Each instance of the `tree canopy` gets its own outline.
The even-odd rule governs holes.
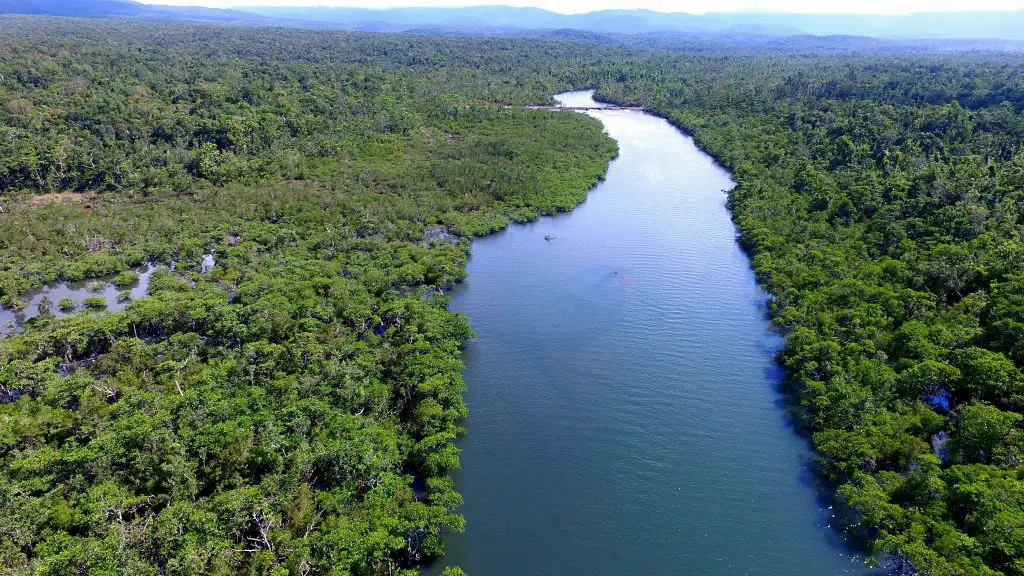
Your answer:
[[[1024,65],[1017,56],[993,52],[932,53],[837,39],[801,39],[749,45],[695,39],[606,37],[577,33],[528,37],[438,37],[7,17],[0,24],[0,300],[16,309],[30,290],[54,281],[118,277],[146,261],[161,263],[145,295],[118,312],[87,312],[61,319],[43,314],[0,346],[0,564],[14,573],[399,573],[442,551],[441,533],[463,527],[449,472],[458,465],[459,421],[465,416],[458,350],[469,333],[466,319],[446,311],[445,292],[463,276],[470,237],[575,206],[602,175],[616,148],[591,118],[515,108],[545,102],[558,89],[596,87],[604,100],[647,107],[682,128],[735,175],[728,205],[759,280],[771,293],[772,322],[786,335],[787,383],[849,528],[874,552],[910,574],[1024,574],[1024,220]],[[217,263],[208,274],[197,273],[203,255],[213,250]]]
[[[492,71],[468,66],[508,48],[488,42],[340,34],[309,38],[292,31],[7,19],[0,57],[0,206],[0,299],[16,308],[27,291],[51,281],[111,277],[118,286],[136,281],[135,265],[157,262],[147,294],[117,312],[85,312],[61,319],[43,313],[0,347],[0,572],[47,574],[415,574],[417,564],[442,552],[442,534],[463,528],[449,471],[458,466],[457,438],[466,412],[459,352],[470,331],[466,319],[446,310],[446,291],[463,276],[471,236],[578,205],[617,151],[596,120],[580,115],[505,108],[498,103],[546,101],[549,86],[536,82],[521,88]],[[216,254],[214,269],[200,274],[202,256]]]

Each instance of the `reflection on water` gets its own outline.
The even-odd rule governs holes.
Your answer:
[[[619,143],[620,157],[611,164],[606,179],[577,210],[473,241],[467,281],[452,292],[451,308],[467,314],[478,337],[468,344],[464,358],[469,417],[457,485],[465,500],[466,534],[450,537],[447,557],[424,572],[438,575],[446,563],[462,566],[468,573],[498,576],[583,574],[616,576],[629,575],[771,576],[863,574],[863,561],[843,547],[842,534],[830,528],[832,510],[818,499],[807,441],[789,427],[778,390],[781,374],[773,356],[782,342],[765,321],[765,294],[757,285],[724,203],[731,176],[665,120],[635,111],[591,111]],[[568,106],[593,106],[588,92],[559,96]]]
[[[145,296],[148,292],[150,277],[161,265],[151,262],[134,269],[138,276],[138,281],[128,286],[118,287],[112,281],[115,276],[72,282],[62,282],[44,286],[25,295],[24,300],[28,303],[23,309],[16,311],[0,308],[0,337],[5,337],[18,332],[23,329],[28,321],[45,311],[49,311],[59,318],[73,315],[80,312],[87,307],[87,300],[102,299],[105,305],[103,309],[110,311],[121,311],[130,301]],[[199,268],[200,273],[208,273],[215,267],[214,254],[205,254]]]

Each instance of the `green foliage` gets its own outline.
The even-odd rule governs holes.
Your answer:
[[[86,308],[96,310],[100,310],[106,308],[107,304],[105,298],[102,296],[91,296],[83,299],[83,304]]]
[[[0,89],[0,303],[15,308],[27,291],[42,284],[114,276],[149,259],[177,267],[154,272],[147,295],[118,312],[38,322],[0,346],[0,393],[27,392],[0,411],[0,562],[17,570],[152,573],[329,572],[353,574],[412,573],[416,561],[441,553],[441,534],[463,527],[448,472],[459,464],[454,441],[465,413],[458,350],[468,333],[466,320],[445,310],[444,292],[463,277],[469,237],[578,205],[616,151],[595,120],[503,106],[546,102],[554,90],[592,85],[609,101],[647,106],[689,133],[735,175],[728,203],[759,280],[771,292],[774,323],[787,335],[782,360],[827,477],[855,533],[907,574],[1024,574],[1024,496],[1019,415],[1024,408],[1024,65],[1012,54],[808,51],[801,43],[758,48],[676,39],[451,38],[103,22],[5,18]],[[212,246],[218,265],[210,274],[193,274]]]
[[[1020,463],[1024,444],[1024,436],[1018,429],[1018,424],[1023,419],[1020,414],[1002,411],[995,407],[983,404],[960,406],[954,414],[955,426],[950,444],[950,450],[959,462],[1004,465],[1012,465]]]
[[[130,301],[123,310],[32,322],[20,336],[0,341],[0,400],[0,427],[0,571],[46,574],[416,574],[419,562],[442,554],[444,533],[463,530],[459,496],[447,474],[458,466],[460,423],[466,416],[459,353],[470,332],[466,318],[446,310],[446,291],[464,277],[470,237],[578,205],[617,151],[596,120],[582,115],[505,108],[496,104],[546,101],[551,86],[538,78],[508,86],[501,49],[485,41],[200,27],[3,19],[5,49],[0,51],[0,125],[5,136],[0,148],[0,295],[12,302],[43,283],[112,277],[116,287],[131,286],[139,277],[129,269],[149,259],[163,264],[150,278],[147,296]],[[508,41],[512,60],[526,61],[529,43]],[[195,272],[212,247],[218,266],[206,275]],[[92,296],[85,307],[102,308],[103,298]]]
[[[114,276],[111,281],[114,286],[121,288],[125,288],[131,286],[139,282],[139,275],[135,271],[129,270],[121,272]]]
[[[772,292],[775,323],[787,336],[781,357],[819,454],[820,471],[832,482],[853,530],[904,574],[1024,574],[1024,508],[1017,484],[1022,474],[1021,411],[1024,407],[1024,279],[1024,170],[1024,67],[1014,55],[987,53],[930,55],[899,52],[854,55],[807,52],[798,47],[756,52],[742,47],[651,51],[601,70],[600,93],[612,101],[648,106],[693,134],[700,145],[733,171],[738,186],[730,192],[730,208],[759,280]]]

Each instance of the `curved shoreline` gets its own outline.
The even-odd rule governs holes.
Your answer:
[[[743,183],[735,179],[735,167],[730,163],[703,143],[700,134],[668,111],[655,107],[638,106],[634,103],[621,101],[600,94],[600,87],[590,89],[595,102],[617,107],[636,107],[648,114],[662,119],[694,141],[698,148],[724,170],[728,171],[736,184],[725,192],[727,200],[726,206],[734,227],[737,244],[748,257],[749,268],[757,277],[758,271],[753,264],[753,259],[758,253],[744,233],[736,225],[736,214],[733,202],[733,194]],[[799,395],[791,388],[790,381],[791,374],[780,363],[776,362],[784,374],[779,386],[779,390],[784,399],[787,418],[798,436],[803,439],[811,453],[818,456],[811,442],[811,431],[807,425],[805,412],[799,404]],[[836,509],[840,520],[833,528],[846,539],[847,530],[841,527],[851,522],[849,516],[851,512],[838,501],[834,487],[815,470],[814,481],[819,498],[831,509]],[[850,541],[853,550],[860,554],[867,553],[867,543],[859,540]],[[776,297],[759,277],[756,282],[766,293],[769,300]],[[768,325],[784,338],[787,332],[773,323]],[[772,319],[776,317],[769,305],[764,307],[767,318]],[[785,348],[784,344],[779,350],[780,355]],[[881,564],[885,565],[889,562],[882,559]]]
[[[778,338],[767,332],[748,260],[735,244],[735,231],[719,191],[732,185],[728,174],[681,132],[659,117],[612,111],[602,121],[620,145],[620,158],[609,167],[607,180],[577,209],[474,240],[468,279],[454,292],[451,309],[468,314],[478,335],[465,352],[469,434],[461,442],[463,468],[457,476],[467,523],[467,534],[450,538],[446,557],[425,573],[437,574],[446,562],[476,573],[560,573],[585,570],[608,573],[645,569],[648,574],[685,565],[712,574],[760,558],[762,573],[790,573],[805,561],[846,571],[852,564],[829,543],[828,511],[817,507],[816,492],[800,484],[806,442],[793,434],[776,405],[774,349]],[[759,516],[743,519],[740,499],[765,491],[764,502],[776,502]],[[722,530],[745,535],[733,543],[724,531],[705,546],[686,537],[668,546],[667,536],[682,530],[694,538]],[[642,553],[630,536],[661,533]],[[782,537],[772,550],[790,550],[788,561],[768,555],[768,541]],[[700,295],[716,287],[724,290],[715,306]],[[645,137],[620,138],[631,122]],[[688,150],[665,164],[676,145]],[[688,272],[699,261],[704,269],[697,277]],[[762,452],[766,442],[782,459]],[[720,372],[709,380],[704,364]],[[643,509],[657,503],[661,515]],[[664,458],[672,466],[650,466]],[[606,545],[592,548],[594,538]]]

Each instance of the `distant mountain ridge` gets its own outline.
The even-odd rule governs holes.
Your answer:
[[[240,10],[275,18],[291,18],[335,24],[348,29],[402,31],[435,27],[472,32],[502,30],[510,32],[528,30],[552,30],[567,29],[606,33],[629,34],[643,34],[661,32],[696,33],[741,32],[767,33],[777,35],[802,34],[800,29],[776,23],[767,26],[754,22],[730,22],[717,17],[703,16],[684,13],[664,13],[640,9],[603,10],[581,14],[567,15],[538,8],[525,8],[493,5],[458,8],[400,8],[386,9],[307,7],[245,7]]]
[[[201,21],[266,25],[301,26],[382,32],[424,32],[486,34],[518,33],[529,31],[573,30],[609,34],[663,34],[787,36],[805,35],[826,36],[859,36],[892,39],[990,39],[1024,41],[1024,10],[999,12],[933,12],[904,15],[795,14],[785,13],[713,13],[701,15],[682,13],[665,13],[639,9],[607,10],[568,15],[537,8],[525,8],[494,5],[457,8],[404,8],[382,9],[314,7],[251,7],[228,10],[221,9],[144,4],[130,0],[0,0],[0,13],[41,14],[59,16]]]
[[[607,33],[644,34],[662,32],[697,33],[738,33],[781,36],[804,34],[863,36],[900,39],[987,39],[1024,40],[1024,10],[999,12],[929,12],[901,15],[804,14],[786,13],[712,13],[701,15],[682,13],[666,13],[636,9],[605,10],[581,14],[565,15],[537,8],[522,8],[503,6],[476,6],[461,8],[405,8],[383,9],[308,7],[248,7],[239,10],[280,18],[293,18],[335,24],[351,29],[374,30],[409,30],[435,26],[473,31],[483,28],[517,30],[571,29]]]
[[[193,21],[268,25],[277,24],[301,24],[292,19],[284,21],[250,12],[200,7],[169,6],[145,4],[129,0],[0,0],[0,14],[20,14],[99,18],[126,18],[162,21]]]

